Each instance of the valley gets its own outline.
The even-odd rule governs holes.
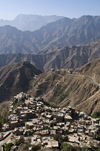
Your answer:
[[[0,68],[0,74],[1,78],[0,83],[0,88],[2,93],[0,94],[1,102],[8,100],[12,100],[10,99],[19,92],[23,91],[28,93],[33,96],[39,96],[43,98],[46,102],[55,106],[56,104],[61,107],[68,106],[68,105],[73,107],[80,111],[81,110],[88,114],[92,115],[93,114],[97,111],[99,112],[99,103],[100,95],[99,97],[100,89],[100,82],[97,77],[99,77],[99,59],[96,60],[94,60],[77,70],[69,69],[57,69],[57,70],[52,68],[51,70],[47,72],[43,72],[38,69],[29,63],[27,62],[22,62],[11,65],[3,66],[5,67]],[[91,67],[92,66],[94,66],[93,75],[91,72]],[[87,66],[91,65],[87,70]]]
[[[67,151],[66,150],[79,151],[83,150],[99,151],[100,143],[100,16],[85,15],[78,18],[71,19],[66,17],[53,15],[54,16],[26,15],[20,15],[11,21],[5,20],[0,20],[0,112],[0,150],[7,150],[6,147],[9,147],[9,142],[11,146],[9,150],[22,151],[35,151],[41,149],[43,151],[47,151],[50,147],[51,151]]]

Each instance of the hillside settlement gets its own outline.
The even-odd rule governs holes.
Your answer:
[[[59,148],[61,143],[60,141],[56,139],[55,141],[54,136],[59,135],[57,136],[61,135],[63,139],[63,141],[72,145],[73,146],[75,145],[81,148],[86,144],[87,148],[91,149],[90,143],[92,142],[96,144],[100,144],[100,143],[97,138],[98,138],[100,130],[100,126],[99,122],[97,123],[98,118],[97,120],[87,115],[83,112],[76,111],[73,107],[70,106],[62,108],[54,108],[50,106],[46,105],[46,104],[42,98],[35,98],[29,95],[22,92],[15,96],[14,97],[13,101],[10,105],[9,108],[9,112],[8,123],[3,124],[0,135],[0,145],[2,149],[5,144],[10,143],[10,142],[14,144],[12,148],[15,149],[19,147],[15,145],[15,141],[20,139],[21,136],[24,136],[24,140],[26,143],[29,139],[30,141],[30,145],[29,150],[31,151],[32,149],[32,145],[36,145],[40,144],[42,150],[48,148]]]

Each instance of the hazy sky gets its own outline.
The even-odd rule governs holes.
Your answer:
[[[7,19],[11,20],[15,18],[18,14],[28,14],[45,15],[52,15],[65,16],[71,18],[77,18],[83,15],[100,15],[100,0],[0,0],[0,19]]]

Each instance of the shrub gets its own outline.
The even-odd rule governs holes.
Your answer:
[[[37,144],[39,145],[33,145],[32,147],[32,151],[37,151],[41,149],[41,144]]]
[[[0,121],[0,130],[2,127],[2,121]]]
[[[59,98],[60,101],[63,101],[66,97],[66,95],[65,94],[61,94]]]
[[[63,141],[66,142],[68,141],[68,137],[67,136],[63,138]]]
[[[35,98],[38,96],[35,94],[34,97]]]
[[[11,143],[9,143],[5,145],[5,149],[6,151],[10,151],[12,146],[14,145]]]
[[[22,143],[24,143],[24,137],[22,135],[18,141],[16,141],[16,146],[18,146]]]
[[[25,128],[27,129],[30,129],[30,126],[28,125],[27,124]]]
[[[5,111],[1,117],[0,115],[0,129],[1,129],[3,124],[9,121],[8,118],[8,111],[6,111],[6,113]]]
[[[99,118],[100,116],[100,112],[95,112],[92,116],[92,117],[97,118]]]
[[[50,127],[46,126],[45,125],[43,129],[46,130],[50,130]]]
[[[65,143],[64,144],[63,142],[61,151],[76,151],[76,150],[72,145]]]
[[[30,146],[30,144],[25,144],[23,148],[23,151],[28,151]]]
[[[54,140],[58,141],[59,143],[63,142],[63,137],[59,134],[55,134],[54,136]]]

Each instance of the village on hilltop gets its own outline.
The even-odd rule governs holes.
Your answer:
[[[85,145],[86,145],[88,149],[92,149],[90,143],[92,142],[95,144],[99,144],[100,146],[100,142],[97,140],[100,130],[100,123],[97,123],[97,119],[95,119],[87,115],[83,112],[79,111],[81,112],[75,111],[75,109],[74,108],[70,106],[61,108],[54,108],[50,106],[46,105],[46,104],[42,98],[36,98],[22,92],[15,96],[13,102],[10,104],[9,108],[9,112],[8,123],[5,123],[2,127],[0,135],[0,144],[3,149],[4,144],[13,143],[12,150],[17,150],[15,149],[19,147],[15,144],[16,139],[17,141],[22,137],[20,136],[24,136],[24,141],[26,142],[30,141],[30,145],[29,150],[31,151],[32,149],[32,145],[40,145],[41,149],[52,148],[59,148],[62,142],[64,142],[73,146],[75,145],[81,148]],[[58,137],[61,136],[60,138]]]

